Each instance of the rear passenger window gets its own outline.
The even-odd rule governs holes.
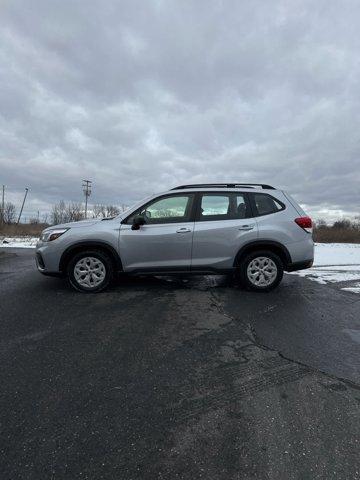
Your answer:
[[[237,218],[241,219],[250,217],[245,199],[243,195],[236,195],[235,199],[236,199],[235,207],[236,209],[235,214],[235,218]]]
[[[200,211],[198,218],[200,220],[226,220],[247,218],[250,216],[247,201],[244,194],[230,193],[226,195],[216,194],[212,194],[203,194],[201,198]]]
[[[201,217],[214,216],[225,216],[225,217],[229,214],[230,210],[230,200],[229,196],[211,195],[203,195],[201,203]]]
[[[284,205],[269,195],[265,194],[252,194],[254,200],[255,208],[256,212],[258,216],[266,215],[274,213],[284,209],[285,207]]]

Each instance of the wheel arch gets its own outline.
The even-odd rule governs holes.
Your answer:
[[[237,253],[234,262],[234,267],[238,267],[241,263],[245,256],[253,252],[264,250],[268,250],[279,256],[282,262],[285,270],[287,265],[291,264],[291,258],[290,254],[288,250],[285,246],[278,242],[269,240],[259,240],[250,242],[241,247]]]
[[[86,241],[78,242],[68,247],[63,253],[60,259],[59,266],[59,271],[64,273],[70,260],[74,255],[83,251],[89,249],[99,250],[109,255],[114,262],[114,266],[117,271],[122,271],[123,269],[121,259],[118,253],[113,246],[105,242],[99,241],[90,241]]]

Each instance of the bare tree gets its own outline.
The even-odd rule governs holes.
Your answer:
[[[120,209],[117,206],[113,205],[107,205],[106,208],[106,217],[113,217],[119,214],[120,213]]]
[[[336,221],[335,221],[333,225],[333,228],[336,229],[348,230],[352,228],[352,225],[350,220],[348,219],[344,219]]]
[[[4,205],[3,219],[4,223],[9,224],[11,224],[15,222],[16,216],[16,208],[14,204],[10,202],[6,202]]]
[[[67,222],[78,221],[84,219],[84,214],[81,203],[77,203],[73,202],[72,203],[67,205],[66,212],[66,220]]]
[[[106,216],[105,210],[105,206],[101,204],[95,204],[93,207],[93,217],[96,218],[102,218]]]
[[[66,205],[65,203],[62,199],[60,202],[54,205],[53,206],[50,215],[50,220],[52,225],[60,224],[66,222]]]
[[[120,204],[122,205],[118,208],[120,213],[124,212],[124,211],[128,210],[129,206],[125,204]]]
[[[63,200],[53,206],[50,215],[50,220],[53,225],[70,222],[82,220],[84,217],[84,212],[81,203],[72,202],[67,205]]]
[[[113,217],[119,214],[120,213],[120,209],[116,206],[115,205],[111,205],[95,204],[93,207],[93,217],[96,218],[100,218]]]
[[[81,203],[72,202],[67,205],[63,200],[53,206],[50,215],[50,221],[53,225],[81,220],[85,218],[84,211]],[[113,205],[109,205],[95,204],[92,210],[92,214],[93,218],[100,218],[113,217],[119,214],[120,210],[117,206]]]

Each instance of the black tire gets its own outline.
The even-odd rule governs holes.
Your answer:
[[[114,265],[110,256],[104,252],[99,250],[90,250],[83,251],[74,255],[70,260],[67,267],[67,274],[70,285],[76,290],[85,293],[96,293],[102,291],[108,287],[114,276]],[[99,261],[94,265],[98,265],[100,269],[100,274],[96,270],[89,272],[84,272],[84,279],[89,273],[89,283],[91,283],[91,278],[95,281],[94,286],[89,286],[79,283],[77,276],[75,268],[82,259],[90,265],[91,264],[84,259],[94,259]],[[103,268],[99,266],[101,262]],[[78,272],[79,265],[77,269]]]
[[[242,260],[239,266],[239,276],[241,284],[248,290],[263,292],[267,292],[272,290],[278,286],[281,281],[283,277],[283,273],[284,269],[282,261],[279,256],[272,252],[267,250],[263,250],[259,251],[256,251],[249,254]],[[249,274],[248,268],[251,263],[252,262],[258,258],[265,258],[270,259],[270,266],[272,266],[272,261],[276,268],[276,273],[274,267],[271,271],[275,272],[275,276],[271,283],[266,285],[258,285],[254,284],[252,280],[249,276],[251,272]],[[259,273],[259,281],[261,282],[262,278],[265,278],[266,272],[265,274]],[[256,275],[256,273],[254,273],[253,279]],[[265,265],[264,269],[268,268]],[[259,266],[261,263],[259,261]],[[253,280],[256,281],[256,278]]]

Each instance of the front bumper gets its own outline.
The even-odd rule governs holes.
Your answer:
[[[45,271],[45,264],[42,256],[40,252],[36,251],[35,256],[35,258],[37,269],[41,272]]]
[[[57,248],[57,245],[52,242],[45,242],[39,241],[36,246],[35,257],[36,265],[39,272],[45,275],[58,276],[62,274],[59,270],[59,263],[61,255],[61,249]]]

